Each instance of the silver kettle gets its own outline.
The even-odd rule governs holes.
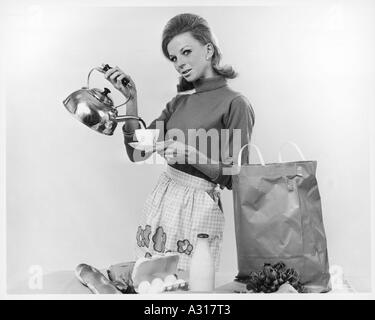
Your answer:
[[[107,135],[113,135],[118,123],[127,119],[136,119],[140,121],[145,129],[146,127],[145,122],[140,117],[128,115],[118,115],[117,108],[127,103],[131,97],[130,97],[123,103],[121,105],[115,106],[112,100],[108,95],[110,91],[107,87],[102,90],[95,88],[90,89],[89,84],[90,76],[93,71],[96,70],[103,73],[111,68],[107,63],[101,67],[97,67],[90,70],[87,79],[87,86],[70,94],[63,102],[65,107],[76,119],[97,132]],[[123,79],[122,82],[124,86],[132,86],[127,79]]]

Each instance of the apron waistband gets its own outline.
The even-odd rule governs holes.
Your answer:
[[[167,176],[178,184],[186,186],[191,188],[196,189],[202,190],[207,192],[214,191],[217,189],[217,185],[202,178],[191,175],[182,171],[176,169],[168,165],[165,173],[166,173]]]

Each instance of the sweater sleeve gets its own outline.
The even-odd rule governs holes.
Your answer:
[[[145,161],[145,152],[135,149],[128,144],[131,142],[136,142],[137,140],[135,136],[135,131],[126,131],[124,124],[122,128],[124,138],[124,142],[129,159],[133,162],[141,161]],[[159,121],[163,123],[164,131],[160,133],[158,141],[161,137],[164,138],[166,131],[166,125],[170,117],[174,111],[176,106],[176,101],[179,96],[176,96],[166,104],[165,108],[162,111],[159,117],[152,121],[147,127],[147,129],[156,129]],[[138,128],[142,128],[141,127],[138,123]]]
[[[222,145],[220,166],[219,175],[214,181],[215,183],[219,184],[221,189],[225,187],[230,190],[232,189],[232,182],[231,167],[235,164],[237,164],[237,158],[241,147],[250,142],[253,128],[255,121],[255,117],[253,109],[250,103],[246,97],[241,95],[234,98],[231,103],[227,113],[223,117],[223,124],[226,131],[225,141]],[[242,155],[242,163],[248,162],[248,153],[244,152]]]

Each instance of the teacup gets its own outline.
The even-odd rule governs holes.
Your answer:
[[[145,145],[154,145],[156,142],[159,136],[160,129],[136,129],[135,131],[135,135],[139,143]]]

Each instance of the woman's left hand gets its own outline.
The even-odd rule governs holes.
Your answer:
[[[196,163],[197,161],[197,155],[200,153],[197,149],[189,145],[187,145],[178,141],[168,140],[164,143],[167,145],[165,149],[158,151],[158,154],[165,158],[169,164],[174,164],[179,163],[177,164]]]

